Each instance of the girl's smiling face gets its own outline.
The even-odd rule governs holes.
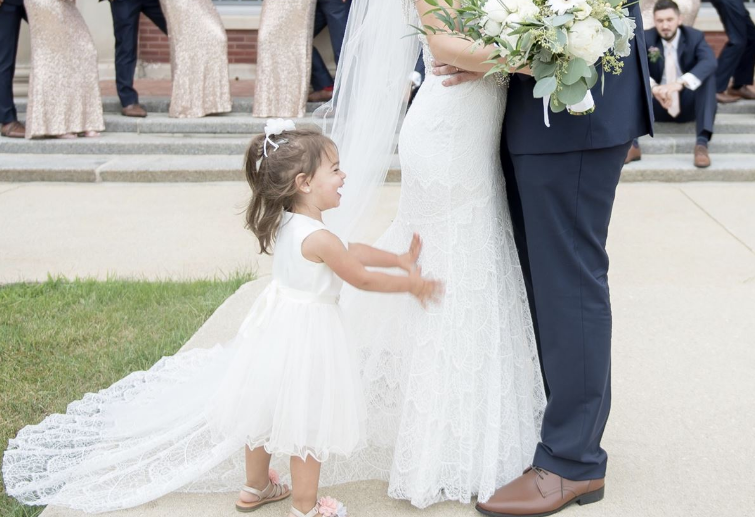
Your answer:
[[[339,191],[344,185],[346,174],[340,170],[340,164],[337,150],[333,148],[323,153],[322,161],[320,166],[316,171],[313,177],[302,186],[304,194],[302,201],[313,206],[322,211],[338,207],[340,204],[341,194]]]

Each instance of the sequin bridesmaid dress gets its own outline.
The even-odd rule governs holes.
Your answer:
[[[309,93],[316,0],[276,0],[263,3],[258,40],[257,80],[254,99],[253,114],[257,117],[301,117],[305,115],[307,98]]]
[[[197,118],[210,114],[231,112],[232,106],[229,78],[227,34],[217,11],[211,0],[159,0],[167,22],[170,44],[173,87],[169,115],[175,118]]]
[[[105,130],[98,71],[98,59],[96,49],[90,33],[73,0],[25,0],[25,7],[28,15],[31,38],[31,68],[26,126],[26,138],[45,136],[55,136]]]

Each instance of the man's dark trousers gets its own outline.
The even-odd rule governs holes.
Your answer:
[[[112,0],[111,5],[115,37],[115,60],[117,93],[123,107],[139,103],[138,94],[133,86],[137,59],[137,55],[140,13],[144,13],[160,30],[167,34],[167,24],[158,0]]]
[[[755,72],[755,25],[742,0],[711,0],[711,3],[718,12],[728,38],[728,41],[718,58],[717,81],[717,92],[724,92],[728,87],[730,80],[733,76],[733,87],[737,88],[753,84],[753,76]]]
[[[679,123],[696,121],[696,136],[712,136],[717,107],[716,95],[716,75],[711,75],[694,91],[685,88],[680,93],[680,114],[675,118],[670,116],[657,100],[653,97],[653,109],[656,122],[675,122]]]
[[[637,51],[645,46],[639,7],[635,4],[629,8],[638,25],[630,56],[625,59],[621,76],[607,74],[603,96],[600,83],[592,90],[597,110],[591,115],[577,116],[563,112],[550,115],[550,129],[544,125],[542,99],[533,98],[534,79],[520,75],[512,76],[505,122],[502,156],[515,238],[530,299],[530,306],[537,329],[538,346],[549,395],[541,435],[532,464],[571,480],[599,479],[606,475],[607,456],[600,443],[609,413],[611,396],[611,310],[607,277],[609,260],[605,248],[615,193],[626,154],[633,138],[652,132],[652,109],[646,53]]]
[[[26,20],[26,14],[23,4],[23,0],[5,0],[0,7],[0,126],[17,120],[17,113],[13,98],[13,82],[20,29],[22,19]]]
[[[351,4],[351,0],[344,2],[340,0],[318,0],[315,13],[315,26],[314,33],[316,37],[327,25],[329,29],[331,42],[334,52],[335,62],[338,63],[345,34]],[[320,91],[326,88],[333,87],[334,81],[323,59],[318,50],[314,47],[312,58],[312,66],[311,83],[314,91]]]

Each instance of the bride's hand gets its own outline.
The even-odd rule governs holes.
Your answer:
[[[416,264],[420,255],[422,247],[422,243],[419,234],[415,233],[412,240],[409,251],[407,253],[403,254],[398,257],[400,267],[406,271],[411,272],[416,268]]]
[[[485,74],[481,72],[472,72],[458,68],[458,67],[435,61],[433,65],[432,71],[434,75],[444,76],[442,75],[450,76],[441,83],[445,86],[453,86],[468,82],[474,81],[483,78]]]

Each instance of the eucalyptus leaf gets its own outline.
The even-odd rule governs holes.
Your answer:
[[[566,105],[570,105],[578,103],[583,100],[587,92],[587,86],[584,81],[581,80],[571,85],[563,85],[561,89],[557,92],[558,100]]]
[[[560,103],[556,97],[557,96],[551,96],[550,101],[550,108],[552,112],[557,113],[558,113],[565,110],[567,106],[562,103]]]
[[[543,98],[547,96],[552,94],[556,89],[557,85],[557,81],[555,77],[551,76],[552,77],[547,77],[536,82],[534,89],[533,94],[535,98]]]
[[[532,65],[532,69],[536,80],[539,80],[546,77],[554,75],[557,67],[557,62],[545,63],[541,61],[535,60]]]
[[[575,18],[574,14],[564,14],[559,16],[554,17],[551,21],[554,27],[559,27],[564,25]]]
[[[571,85],[582,79],[588,71],[588,64],[582,59],[576,58],[569,61],[567,64],[565,73],[562,77],[563,84],[567,85]]]
[[[567,31],[563,28],[557,28],[556,33],[557,39],[559,43],[560,44],[565,46],[566,45],[568,40]]]
[[[613,14],[609,16],[612,25],[621,36],[625,36],[626,34],[627,28],[626,24],[620,16]]]
[[[591,88],[594,87],[597,82],[598,78],[598,73],[595,68],[594,66],[587,67],[590,74],[589,76],[585,77],[586,83],[589,89],[593,89]]]

